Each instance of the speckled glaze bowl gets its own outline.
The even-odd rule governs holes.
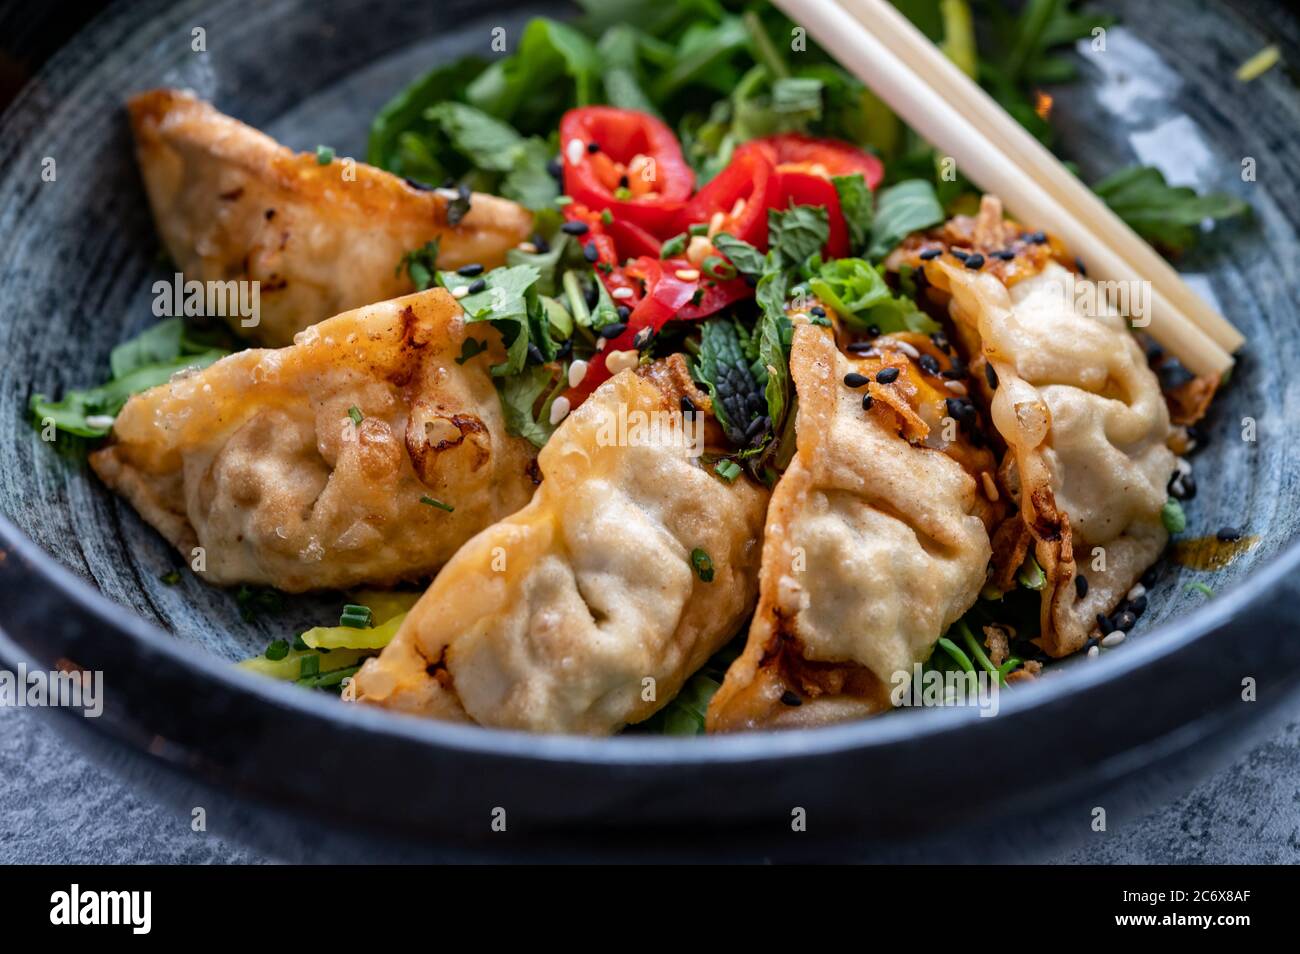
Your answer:
[[[492,26],[515,32],[528,15],[555,8],[447,0],[433,5],[352,0],[237,0],[223,4],[151,2],[110,8],[50,63],[0,121],[0,489],[0,664],[52,666],[62,658],[105,673],[104,717],[51,714],[76,739],[133,779],[184,806],[206,805],[211,825],[289,858],[770,858],[955,859],[1022,858],[1088,831],[1096,805],[1118,814],[1149,807],[1263,729],[1300,683],[1300,551],[1294,544],[1300,512],[1300,389],[1292,372],[1299,364],[1300,95],[1284,67],[1244,86],[1231,71],[1268,41],[1300,63],[1300,24],[1278,4],[1119,1],[1105,53],[1081,51],[1082,80],[1055,95],[1060,145],[1090,180],[1135,159],[1160,166],[1171,179],[1238,193],[1254,206],[1254,221],[1221,229],[1180,265],[1249,338],[1236,374],[1207,423],[1208,445],[1195,459],[1199,495],[1188,505],[1189,535],[1237,525],[1261,539],[1250,552],[1216,574],[1167,567],[1132,639],[1092,661],[1080,660],[1005,695],[995,719],[964,709],[934,709],[812,731],[722,738],[540,738],[397,717],[249,675],[228,664],[337,610],[309,599],[293,600],[283,613],[244,622],[231,595],[185,575],[177,587],[158,581],[177,561],[165,542],[92,478],[81,455],[44,445],[26,417],[28,397],[100,381],[113,344],[151,322],[149,284],[163,273],[121,106],[128,93],[159,85],[187,86],[299,149],[328,141],[342,154],[363,155],[368,118],[397,88],[449,55],[487,47]],[[46,156],[57,161],[54,183],[39,175]],[[494,809],[505,808],[507,831],[491,830]],[[807,831],[791,831],[794,809],[806,811]],[[1244,418],[1256,421],[1257,441],[1242,440]],[[207,52],[192,51],[193,30],[203,28]],[[1241,179],[1244,158],[1255,159],[1256,181]],[[1213,586],[1213,599],[1187,587],[1195,581]]]

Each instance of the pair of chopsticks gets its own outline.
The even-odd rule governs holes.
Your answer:
[[[1087,265],[1090,277],[1121,283],[1143,278],[1151,283],[1151,319],[1147,331],[1196,375],[1221,375],[1233,365],[1232,354],[1245,339],[1224,317],[1188,287],[1170,265],[886,0],[774,0],[775,4],[808,32],[927,141],[954,159],[962,173],[984,191],[998,195],[1009,212],[1023,224],[1057,234]]]

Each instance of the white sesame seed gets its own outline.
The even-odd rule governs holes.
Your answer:
[[[899,340],[895,340],[893,344],[896,349],[901,351],[913,360],[918,360],[920,356],[920,352],[913,346],[907,342]]]
[[[519,251],[531,254],[535,254],[538,250],[536,245],[534,243],[527,241],[519,243],[516,247]]]
[[[1179,457],[1176,460],[1176,467],[1178,474],[1185,475],[1192,473],[1192,466],[1185,458]]]
[[[88,415],[86,418],[86,424],[93,428],[109,428],[113,427],[115,421],[115,417],[108,415]]]
[[[607,339],[602,337],[596,339],[595,349],[598,351],[603,351],[607,343]]]
[[[639,352],[634,349],[619,351],[611,351],[606,358],[606,367],[613,376],[623,371],[635,368],[638,364],[640,359]]]
[[[448,188],[441,188],[441,187],[434,190],[436,195],[450,201],[458,199],[459,197],[457,190]]]
[[[695,281],[699,279],[700,275],[699,271],[695,269],[677,269],[675,275],[680,281]]]
[[[584,380],[589,368],[589,363],[581,358],[572,362],[569,368],[568,375],[568,382],[570,387],[577,387]]]
[[[558,425],[570,412],[571,403],[567,397],[563,396],[558,396],[552,403],[550,411],[549,419],[552,426]]]
[[[1126,633],[1120,630],[1116,630],[1102,638],[1100,644],[1102,647],[1111,648],[1120,644],[1126,639]]]
[[[981,480],[985,495],[992,502],[997,502],[999,498],[999,493],[995,482],[991,474],[987,471],[981,471]]]
[[[586,152],[586,148],[582,141],[576,138],[572,138],[568,143],[566,147],[566,155],[568,160],[571,165],[578,165],[582,160]]]
[[[719,211],[714,213],[710,220],[709,226],[707,234],[710,238],[721,230],[725,219],[723,212]]]
[[[965,384],[960,381],[948,380],[944,382],[946,388],[956,394],[963,397],[968,395],[968,390]]]
[[[790,320],[795,323],[804,322],[810,322],[811,320],[810,316],[806,313],[802,312],[795,312],[789,315]]]
[[[454,298],[461,299],[468,295],[468,286],[461,285],[453,288],[451,293]]]
[[[1136,583],[1126,595],[1126,599],[1131,602],[1140,598],[1147,593],[1146,587],[1140,583]]]
[[[629,299],[633,297],[634,293],[632,289],[627,287],[620,287],[615,289],[611,292],[611,296],[616,299]]]
[[[743,212],[745,208],[745,200],[743,197],[737,199],[730,211],[730,217],[734,219],[738,218]]]
[[[1087,650],[1087,656],[1090,658],[1097,658],[1099,655],[1099,646],[1094,645]]]

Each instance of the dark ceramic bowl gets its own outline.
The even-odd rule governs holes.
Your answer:
[[[1200,494],[1188,507],[1191,534],[1233,524],[1261,537],[1257,547],[1215,575],[1167,568],[1135,635],[1122,646],[1005,694],[996,719],[962,709],[920,711],[813,731],[725,738],[543,738],[402,718],[254,677],[228,664],[338,608],[300,599],[278,616],[243,622],[231,595],[186,576],[178,587],[158,581],[178,561],[167,545],[89,475],[83,457],[44,445],[26,418],[28,396],[99,381],[112,345],[151,321],[149,286],[162,272],[121,106],[128,93],[162,84],[192,87],[225,110],[302,149],[327,141],[344,154],[363,155],[368,118],[409,79],[453,53],[487,48],[490,28],[505,25],[510,36],[537,7],[452,1],[431,5],[353,0],[239,0],[223,4],[150,2],[110,10],[53,59],[0,123],[0,430],[4,520],[0,522],[0,663],[71,661],[106,674],[104,717],[51,716],[93,752],[183,806],[205,805],[212,824],[295,858],[541,857],[1020,858],[1089,829],[1095,805],[1119,815],[1149,806],[1263,728],[1300,683],[1298,548],[1300,391],[1289,373],[1300,364],[1297,312],[1300,104],[1291,75],[1278,68],[1246,87],[1231,70],[1269,40],[1298,62],[1297,21],[1268,5],[1118,2],[1106,53],[1083,56],[1083,80],[1055,98],[1064,151],[1092,178],[1136,158],[1162,166],[1171,178],[1241,194],[1254,206],[1254,222],[1219,230],[1183,266],[1249,338],[1238,370],[1208,422],[1209,444],[1195,459]],[[41,181],[42,158],[56,159],[57,181]],[[1255,158],[1257,181],[1241,181],[1242,158]],[[193,28],[205,29],[207,53],[191,51]],[[807,811],[807,832],[791,832],[794,809]],[[1258,440],[1242,441],[1245,417],[1257,421]],[[491,830],[495,808],[506,809],[507,831]],[[1244,679],[1256,681],[1256,701],[1242,701]],[[1211,584],[1214,598],[1187,589],[1192,581]]]

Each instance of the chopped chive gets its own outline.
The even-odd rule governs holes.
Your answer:
[[[690,557],[691,563],[700,580],[706,583],[712,582],[714,578],[714,569],[711,557],[702,549],[697,547],[692,550]]]
[[[373,623],[373,614],[369,607],[356,604],[346,604],[342,613],[339,625],[342,626],[361,629],[370,628]]]
[[[721,281],[725,281],[735,278],[737,273],[735,266],[725,259],[719,256],[709,256],[704,259],[702,266],[702,271],[711,278]]]
[[[718,462],[715,466],[715,472],[728,483],[732,483],[741,472],[742,468],[734,461],[729,459],[725,459]]]
[[[563,207],[573,203],[573,198],[565,195],[560,195],[555,198],[554,203],[556,206]]]
[[[707,236],[709,225],[705,223],[699,223],[688,226],[688,232],[690,236]]]
[[[347,414],[354,424],[355,425],[359,425],[364,421],[364,416],[357,406],[353,405],[348,408]]]
[[[623,186],[619,186],[614,191],[614,197],[620,201],[630,201],[632,198],[632,194],[629,188]]]
[[[303,641],[301,633],[294,636],[291,646],[294,651],[305,651],[311,648]]]
[[[299,678],[314,676],[320,672],[320,656],[316,654],[311,654],[302,657],[300,661]]]
[[[333,148],[325,145],[318,145],[316,149],[316,160],[317,164],[323,166],[328,165],[335,159],[335,152]]]
[[[603,224],[607,226],[612,224],[614,220],[611,212],[607,209],[602,211],[600,218]]]
[[[173,569],[159,576],[159,581],[166,585],[171,586],[178,585],[181,581],[181,575],[178,570]]]
[[[661,246],[660,259],[666,259],[674,257],[684,252],[687,244],[687,237],[686,233],[679,233],[679,234],[665,241]]]
[[[1208,598],[1213,597],[1214,593],[1213,589],[1206,584],[1198,581],[1187,585],[1185,589],[1188,592],[1198,592]]]
[[[264,653],[266,659],[273,661],[278,661],[284,659],[288,654],[290,648],[288,642],[283,639],[277,639],[268,644]]]
[[[975,668],[967,655],[954,643],[946,637],[942,637],[937,641],[937,645],[941,648],[966,672],[971,673],[975,672]]]
[[[1017,579],[1020,584],[1028,589],[1038,591],[1042,590],[1046,583],[1044,571],[1031,553],[1025,559],[1017,574]]]
[[[1161,510],[1161,520],[1167,531],[1171,533],[1182,533],[1186,528],[1186,517],[1180,502],[1176,498],[1169,497]]]
[[[420,503],[448,512],[453,512],[455,508],[451,505],[438,500],[427,495],[423,495],[420,499]]]

